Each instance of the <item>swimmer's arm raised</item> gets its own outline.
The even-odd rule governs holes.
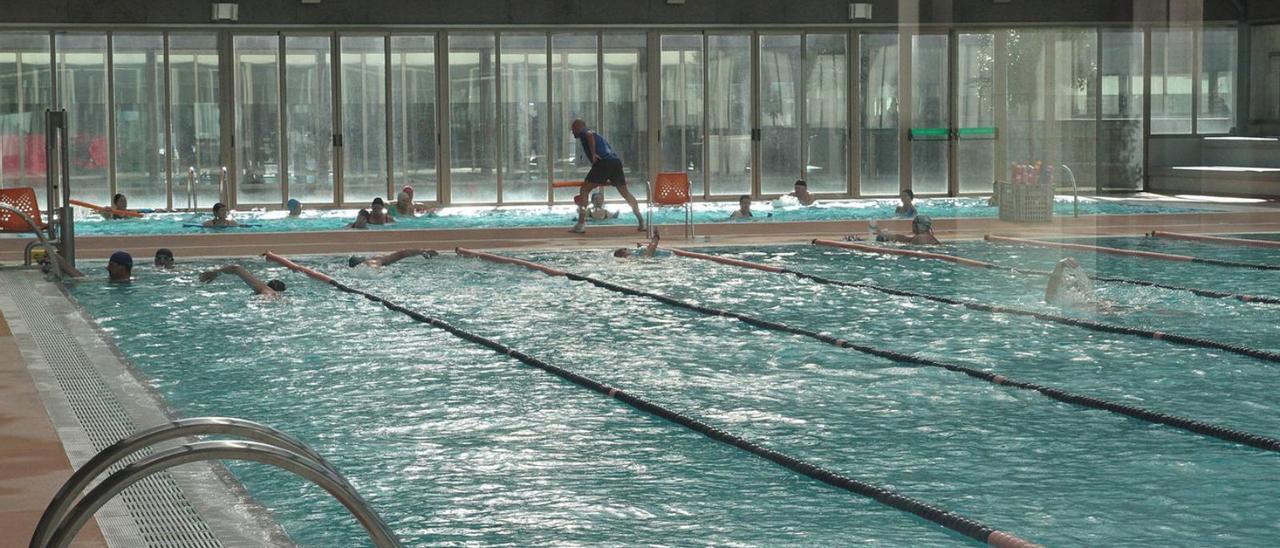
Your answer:
[[[276,292],[259,279],[238,264],[230,264],[222,267],[204,272],[199,277],[200,281],[207,283],[215,279],[222,273],[231,273],[236,275],[242,279],[256,294],[267,295],[274,295]]]
[[[404,259],[415,256],[433,257],[439,254],[435,250],[414,248],[401,250],[388,254],[376,258],[377,262],[383,266],[391,265]]]

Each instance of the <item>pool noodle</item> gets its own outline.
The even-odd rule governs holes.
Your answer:
[[[111,213],[112,215],[116,215],[130,217],[141,217],[144,215],[141,212],[125,210],[118,210],[113,208],[100,206],[74,199],[69,199],[68,203],[79,206],[103,213]]]

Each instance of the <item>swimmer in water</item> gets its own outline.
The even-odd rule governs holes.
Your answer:
[[[204,272],[199,276],[199,280],[204,283],[209,283],[224,273],[230,273],[239,276],[256,294],[268,297],[275,297],[286,290],[286,285],[278,279],[273,279],[265,283],[238,264],[230,264],[222,267]]]
[[[165,248],[161,248],[156,251],[154,258],[154,267],[167,270],[175,268],[175,258],[173,252],[169,249]]]
[[[356,219],[351,223],[347,225],[347,228],[356,229],[367,229],[369,224],[370,212],[365,209],[361,209],[357,214]]]
[[[892,234],[884,229],[880,229],[877,234],[876,240],[882,242],[887,242],[904,243],[914,245],[940,245],[940,241],[933,235],[931,217],[922,214],[916,216],[912,221],[912,235]]]
[[[288,217],[300,217],[302,210],[302,204],[299,200],[295,198],[290,198],[287,203]]]
[[[801,205],[808,206],[815,204],[817,200],[809,191],[805,180],[801,179],[794,182],[793,192],[789,195],[795,197]]]
[[[118,193],[113,196],[111,206],[111,210],[128,211],[128,201],[126,195]],[[101,214],[106,220],[114,220],[125,219],[126,216],[117,214],[113,211],[107,210],[109,211],[102,211]]]
[[[1094,306],[1097,302],[1091,279],[1074,257],[1066,257],[1057,262],[1054,269],[1049,278],[1044,299],[1047,304],[1067,308],[1075,308],[1083,306]]]
[[[392,212],[397,215],[412,217],[420,215],[433,216],[438,213],[439,208],[417,203],[414,201],[415,191],[413,187],[409,185],[405,185],[397,195],[396,199]]]
[[[731,220],[749,219],[754,218],[751,209],[751,198],[747,195],[742,195],[739,199],[739,208],[732,213],[729,218]]]
[[[654,238],[644,247],[643,251],[635,251],[625,248],[618,248],[613,251],[613,257],[626,259],[637,258],[653,258],[657,252],[660,239],[660,236],[655,229]]]
[[[385,203],[381,197],[373,198],[369,212],[368,220],[368,224],[372,224],[379,225],[395,223],[395,219],[389,215],[386,209]]]
[[[605,206],[605,198],[603,192],[598,191],[591,194],[591,199],[590,206],[587,213],[587,219],[591,221],[602,221],[617,218],[620,212],[609,211]]]
[[[132,256],[124,251],[116,251],[110,257],[106,269],[108,273],[108,282],[115,283],[128,283],[132,281],[131,272],[133,264]],[[67,278],[80,279],[87,277],[63,257],[55,251],[52,252],[53,259]]]
[[[909,189],[903,189],[900,194],[901,205],[895,209],[895,215],[900,217],[913,218],[917,215],[917,211],[914,205],[914,192]]]
[[[213,205],[212,211],[214,215],[213,219],[204,222],[202,226],[207,227],[229,227],[239,225],[236,221],[229,218],[229,208],[224,204],[220,202]]]
[[[348,260],[348,266],[354,268],[361,265],[373,267],[379,267],[388,266],[407,258],[415,256],[421,256],[426,259],[430,259],[440,255],[437,251],[430,249],[405,249],[391,253],[369,257],[352,255]]]

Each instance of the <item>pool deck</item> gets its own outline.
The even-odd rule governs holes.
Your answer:
[[[629,245],[645,238],[631,226],[589,227],[586,235],[570,234],[565,227],[494,229],[335,231],[325,232],[163,235],[159,236],[98,236],[77,238],[77,253],[80,259],[101,260],[118,249],[129,250],[142,265],[160,246],[172,249],[180,260],[191,257],[252,257],[269,250],[288,255],[367,252],[419,247],[449,250],[459,246],[481,249],[605,248]],[[56,428],[27,363],[4,316],[0,312],[0,532],[0,546],[24,545],[38,516],[72,468],[60,429]],[[1060,217],[1047,224],[1019,224],[984,218],[934,219],[935,232],[943,241],[979,239],[988,234],[1024,237],[1078,237],[1140,235],[1155,230],[1211,234],[1280,232],[1280,207],[1272,205],[1216,212]],[[666,246],[706,246],[804,244],[815,238],[838,238],[850,233],[866,234],[867,221],[775,222],[697,224],[696,233],[706,239],[685,240],[683,225],[660,226]],[[27,238],[1,238],[0,263],[18,264]],[[97,526],[89,526],[74,546],[107,546]],[[909,220],[880,221],[880,225],[896,232],[909,232]]]

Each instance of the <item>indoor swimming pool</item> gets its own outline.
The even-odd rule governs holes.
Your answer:
[[[79,282],[69,292],[180,416],[231,415],[277,426],[311,445],[344,473],[407,544],[598,545],[955,545],[969,540],[925,520],[823,484],[350,294],[255,257],[241,263],[259,276],[279,278],[290,286],[282,299],[260,299],[233,276],[199,284],[198,273],[223,263],[184,261],[175,272],[136,267],[132,285]],[[1076,405],[934,367],[919,367],[522,268],[445,254],[432,260],[414,258],[383,268],[348,268],[345,255],[292,258],[334,279],[849,477],[882,486],[1044,545],[1270,545],[1280,534],[1276,453]],[[956,363],[1077,393],[1280,438],[1280,363],[1214,350],[963,307],[672,255],[649,260],[618,260],[604,250],[506,252],[502,254],[690,302],[836,336],[853,343]],[[1063,310],[1043,304],[1045,277],[916,258],[796,245],[701,249],[697,251],[833,278],[1195,337],[1280,353],[1280,306],[1201,297],[1182,291],[1100,282],[1095,287],[1109,309]],[[931,250],[1011,266],[1048,270],[1067,253],[1097,274],[1280,298],[1280,272],[963,241]],[[266,467],[236,464],[230,468],[301,546],[359,545],[364,532],[321,490]],[[1280,252],[1145,238],[1100,238],[1086,243],[1266,264],[1280,263]]]
[[[78,235],[142,235],[223,232],[284,232],[341,230],[355,219],[355,210],[306,210],[300,217],[290,218],[285,211],[259,210],[237,211],[232,217],[246,227],[209,229],[197,226],[212,217],[209,212],[151,213],[140,219],[106,221],[101,216],[84,214],[77,218],[76,230]],[[572,206],[539,206],[475,207],[460,206],[443,209],[437,215],[403,219],[392,225],[368,227],[373,230],[546,227],[571,226],[576,214]],[[895,199],[877,200],[846,200],[820,201],[816,206],[804,207],[786,202],[758,202],[753,207],[756,222],[827,221],[894,218],[894,208],[901,204]],[[917,208],[935,218],[993,218],[998,216],[998,208],[988,205],[986,198],[917,199]],[[1128,203],[1082,199],[1079,204],[1080,215],[1102,215],[1205,212],[1203,207],[1168,206],[1146,203]],[[699,203],[693,209],[694,221],[700,223],[727,222],[737,203]],[[684,222],[684,209],[676,207],[654,209],[655,224],[678,224]],[[636,222],[625,203],[610,203],[607,208],[620,213],[617,219],[591,224],[630,226]],[[1056,201],[1055,212],[1061,216],[1071,216],[1074,210],[1072,200],[1068,197]]]

